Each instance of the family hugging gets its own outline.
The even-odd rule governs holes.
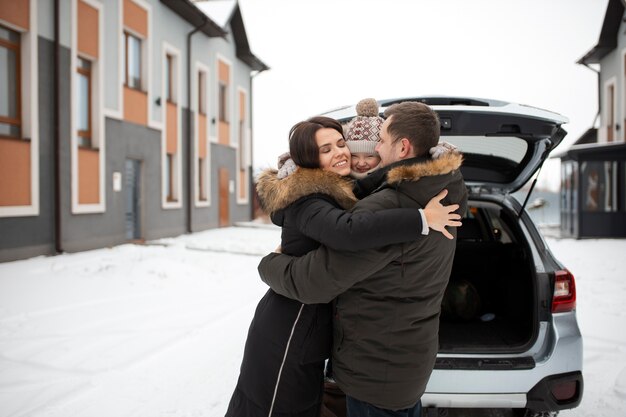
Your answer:
[[[227,411],[227,417],[421,416],[421,398],[432,371],[438,348],[439,315],[454,256],[456,229],[467,204],[467,192],[460,170],[462,155],[453,147],[439,142],[440,124],[437,114],[425,104],[407,101],[388,107],[380,118],[378,104],[371,98],[358,103],[356,117],[343,126],[334,119],[318,116],[295,124],[289,134],[289,154],[281,157],[278,170],[267,170],[259,178],[257,188],[263,208],[282,229],[280,248],[263,258],[258,268],[261,278],[271,287],[258,304],[247,338],[239,378]]]

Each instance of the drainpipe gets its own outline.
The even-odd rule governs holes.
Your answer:
[[[192,135],[191,124],[192,120],[191,97],[191,83],[193,75],[191,65],[191,37],[209,23],[209,20],[205,17],[202,24],[196,27],[190,32],[187,35],[187,118],[187,139],[186,143],[187,159],[187,220],[186,225],[187,233],[192,233],[193,191],[193,185],[192,166],[193,162],[192,155]]]
[[[54,250],[56,254],[62,253],[61,216],[60,169],[61,163],[60,140],[60,78],[60,7],[59,0],[54,0],[54,42],[53,65],[53,87],[52,91],[53,99],[53,154],[54,172],[53,176],[54,186]]]

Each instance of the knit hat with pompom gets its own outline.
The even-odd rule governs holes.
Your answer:
[[[351,153],[366,153],[370,154],[375,153],[375,148],[379,139],[379,135],[384,119],[379,116],[379,106],[375,99],[371,98],[360,100],[356,107],[357,116],[348,123],[344,130],[346,143]]]

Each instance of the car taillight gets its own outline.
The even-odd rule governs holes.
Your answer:
[[[552,313],[558,313],[572,311],[576,306],[576,292],[574,276],[567,270],[560,270],[555,272],[555,281],[552,305]]]

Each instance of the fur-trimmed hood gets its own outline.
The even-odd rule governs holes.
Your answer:
[[[321,169],[309,169],[299,167],[294,173],[283,179],[277,178],[277,171],[273,169],[266,170],[259,176],[256,188],[260,199],[261,205],[266,212],[270,214],[285,208],[299,199],[312,194],[322,194],[327,195],[334,199],[339,205],[345,209],[351,208],[357,201],[352,190],[353,185],[351,180]]]
[[[424,177],[443,175],[448,174],[460,168],[463,158],[461,154],[456,152],[451,152],[441,156],[440,158],[417,163],[400,165],[390,169],[387,175],[387,183],[391,185],[399,184],[404,181],[417,181]]]

